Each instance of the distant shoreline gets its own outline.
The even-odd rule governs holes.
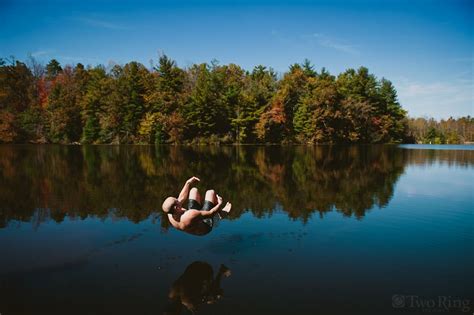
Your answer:
[[[135,143],[127,144],[97,143],[93,144],[69,143],[70,144],[64,143],[0,143],[0,146],[7,146],[11,145],[16,146],[69,146],[73,147],[92,146],[136,146],[158,147],[162,146],[167,147],[175,147],[218,146],[236,147],[239,146],[279,146],[283,147],[288,146],[288,147],[297,146],[313,147],[346,146],[421,146],[431,146],[435,147],[442,146],[474,146],[474,142],[466,142],[468,143],[448,144],[436,144],[414,143],[332,143],[317,143],[313,144],[295,143],[179,143],[157,144],[144,144],[146,143],[139,144]]]

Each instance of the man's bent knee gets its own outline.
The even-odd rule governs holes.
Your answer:
[[[193,199],[199,201],[197,202],[201,202],[201,197],[197,188],[195,187],[194,187],[190,190],[189,195],[189,199]]]
[[[206,191],[205,200],[211,201],[212,203],[216,203],[217,201],[217,199],[216,194],[214,190],[208,190]]]

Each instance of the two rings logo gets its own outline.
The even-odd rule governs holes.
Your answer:
[[[426,297],[414,295],[403,295],[397,294],[392,296],[392,307],[397,309],[401,309],[420,310],[424,312],[450,312],[455,311],[468,312],[472,309],[471,300],[459,297],[451,296],[442,296]]]
[[[395,308],[401,308],[405,307],[405,296],[403,295],[393,295],[392,298],[392,306]]]

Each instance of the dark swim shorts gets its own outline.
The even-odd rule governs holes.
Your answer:
[[[198,201],[193,199],[189,199],[188,202],[188,209],[202,210],[207,211],[211,209],[215,206],[211,201],[206,200],[204,201],[204,205],[201,205]]]
[[[203,205],[201,205],[198,201],[193,199],[189,199],[188,202],[188,210],[191,209],[207,211],[211,209],[215,206],[211,201],[205,200]],[[211,228],[213,227],[214,223],[214,221],[212,217],[211,218],[207,218],[203,219],[203,222],[209,226]]]

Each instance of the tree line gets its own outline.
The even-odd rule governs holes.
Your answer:
[[[410,118],[408,122],[410,133],[410,137],[419,143],[434,144],[449,144],[470,143],[474,143],[474,118],[469,116],[464,117],[444,119],[437,121],[432,118]]]
[[[61,66],[54,58],[44,67],[31,57],[26,63],[12,59],[0,61],[0,142],[65,143],[129,143],[142,144],[202,142],[250,143],[381,143],[406,141],[409,134],[406,113],[398,102],[396,90],[388,79],[379,80],[364,67],[347,70],[336,77],[324,69],[317,72],[309,61],[291,65],[287,72],[279,76],[272,69],[259,65],[249,72],[234,64],[220,65],[216,62],[195,64],[183,69],[165,55],[161,55],[157,64],[150,69],[137,62],[131,62],[124,65],[85,67],[81,64]]]

